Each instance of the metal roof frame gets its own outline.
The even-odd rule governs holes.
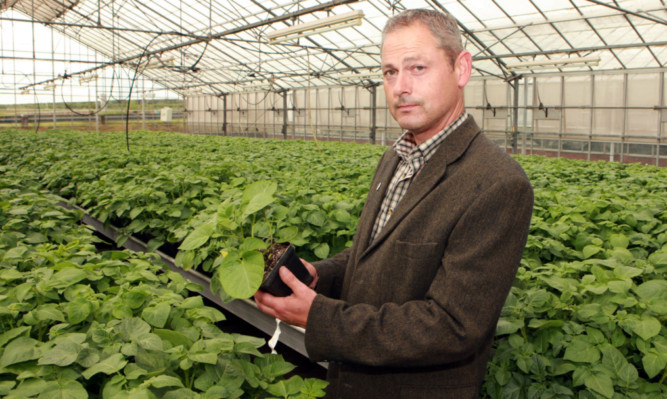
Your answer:
[[[463,33],[466,47],[473,55],[476,76],[492,75],[510,82],[516,74],[506,65],[524,61],[545,61],[567,57],[597,56],[601,59],[597,66],[554,63],[551,67],[529,70],[524,73],[581,72],[665,68],[667,61],[667,12],[664,0],[406,0],[251,0],[244,2],[225,0],[82,0],[13,0],[0,3],[0,11],[11,8],[20,11],[36,22],[44,24],[100,54],[100,61],[87,68],[66,72],[49,80],[59,80],[117,65],[131,69],[169,89],[184,94],[195,88],[203,93],[218,95],[246,90],[261,85],[266,89],[280,91],[303,87],[348,84],[337,77],[344,73],[373,73],[379,71],[381,28],[391,15],[410,6],[445,10],[455,16]],[[361,9],[365,15],[362,25],[300,38],[289,42],[269,44],[266,35],[275,30]],[[51,83],[47,79],[32,82],[22,88]],[[355,83],[366,84],[368,77]]]

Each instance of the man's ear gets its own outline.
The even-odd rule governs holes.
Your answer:
[[[458,84],[459,88],[463,88],[468,82],[470,78],[472,70],[472,57],[469,51],[463,50],[458,55],[455,61],[455,71],[457,74],[458,80]]]

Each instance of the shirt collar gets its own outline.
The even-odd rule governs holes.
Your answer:
[[[424,158],[424,162],[428,161],[435,152],[438,147],[450,133],[460,126],[468,117],[468,113],[465,111],[452,123],[439,133],[417,146],[413,133],[409,131],[404,132],[396,141],[392,147],[399,157],[408,160],[416,156]]]

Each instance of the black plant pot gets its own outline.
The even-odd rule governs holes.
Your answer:
[[[296,254],[293,245],[289,244],[288,248],[280,258],[274,267],[265,278],[260,287],[260,289],[276,296],[282,297],[290,295],[292,291],[280,278],[278,271],[281,266],[285,266],[301,281],[308,286],[312,282],[313,278]]]

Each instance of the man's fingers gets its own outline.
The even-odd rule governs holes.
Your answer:
[[[282,281],[294,292],[297,287],[301,284],[302,284],[287,267],[283,266],[279,268],[279,274]]]

